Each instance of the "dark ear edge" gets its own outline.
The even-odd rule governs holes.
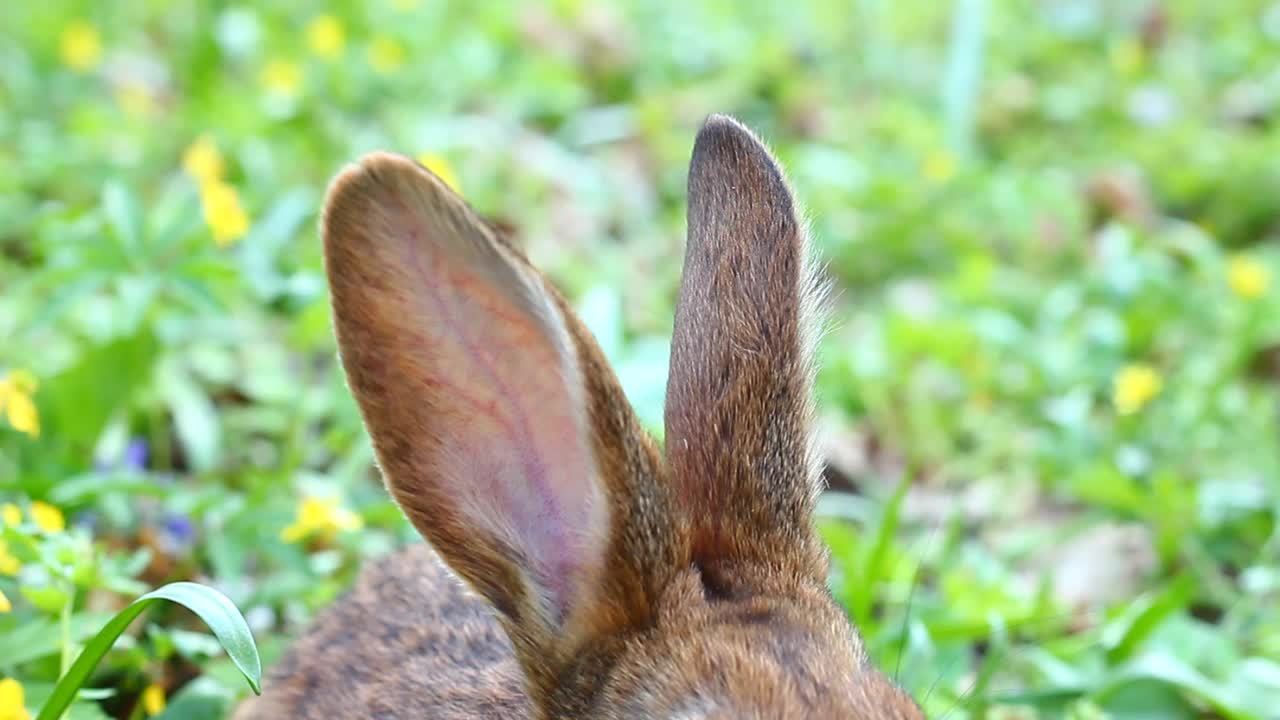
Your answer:
[[[793,568],[807,575],[825,574],[825,560],[812,526],[812,512],[822,483],[812,436],[813,310],[817,298],[806,233],[784,174],[766,147],[752,132],[728,116],[712,115],[696,138],[689,173],[688,245],[676,316],[666,410],[667,456],[680,497],[694,517],[694,552],[701,564],[713,566],[743,562]]]

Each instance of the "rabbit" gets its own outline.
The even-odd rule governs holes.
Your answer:
[[[665,413],[665,456],[641,427],[600,349],[564,299],[507,238],[496,232],[441,180],[410,159],[382,152],[369,155],[334,179],[325,201],[321,231],[341,361],[369,432],[386,486],[427,544],[412,545],[366,569],[351,592],[323,613],[266,677],[263,694],[240,707],[237,720],[270,718],[603,719],[924,718],[918,705],[868,661],[861,639],[827,589],[828,556],[811,519],[822,480],[811,433],[815,290],[804,228],[782,170],[755,134],[728,116],[710,115],[696,136],[688,179],[688,240],[676,312]]]

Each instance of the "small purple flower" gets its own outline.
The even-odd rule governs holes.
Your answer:
[[[146,469],[149,458],[149,447],[146,441],[140,438],[134,438],[127,446],[124,451],[121,461],[121,466],[124,468],[141,471]]]
[[[132,438],[126,446],[118,459],[108,459],[100,457],[95,458],[93,465],[94,470],[98,472],[104,472],[121,469],[140,471],[146,471],[149,458],[149,447],[145,439],[139,438]]]
[[[195,538],[195,527],[189,518],[181,515],[167,515],[163,521],[161,526],[172,550],[176,551],[185,549],[193,543]]]

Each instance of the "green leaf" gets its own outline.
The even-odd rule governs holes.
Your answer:
[[[1110,664],[1117,664],[1132,658],[1141,645],[1162,622],[1174,613],[1186,607],[1194,595],[1195,583],[1191,575],[1182,575],[1157,595],[1142,598],[1134,602],[1123,617],[1104,631],[1103,642],[1107,649],[1107,659]]]
[[[232,670],[230,675],[210,666],[206,666],[204,675],[185,685],[169,698],[165,710],[160,714],[155,716],[155,720],[222,720],[230,715],[227,708],[236,701],[236,693],[219,679],[225,678],[227,682],[233,684],[239,682],[236,671]],[[230,663],[225,663],[226,667],[231,668]]]
[[[168,704],[165,710],[154,720],[219,720],[227,716],[227,710],[228,700],[223,697],[206,693],[200,694],[184,691],[180,696]]]
[[[131,394],[148,378],[157,354],[157,342],[150,333],[142,333],[92,348],[83,354],[74,366],[48,381],[48,392],[41,391],[50,421],[49,433],[87,446],[95,443],[111,415],[126,406]]]
[[[902,479],[882,511],[880,525],[873,543],[868,550],[859,577],[849,578],[846,584],[852,600],[851,611],[856,622],[861,626],[866,626],[872,623],[871,613],[876,589],[882,587],[887,579],[889,553],[896,534],[903,501],[910,486],[910,473],[904,473]]]
[[[134,498],[142,496],[164,498],[174,493],[177,487],[157,483],[154,478],[145,472],[130,470],[109,470],[107,471],[93,471],[77,475],[56,485],[50,493],[50,499],[61,505],[72,505],[96,500],[104,495],[112,493],[122,493]]]
[[[219,458],[221,442],[221,427],[214,403],[186,370],[172,364],[159,374],[158,383],[160,392],[166,400],[173,417],[176,431],[191,466],[198,471],[208,470],[216,465]]]
[[[56,287],[45,301],[35,308],[29,320],[29,331],[41,330],[61,319],[63,315],[90,296],[100,291],[109,281],[111,276],[96,269],[87,269],[83,273]]]
[[[57,720],[74,700],[78,691],[118,638],[134,620],[152,605],[162,600],[175,602],[191,610],[207,624],[255,693],[260,695],[261,663],[251,631],[237,608],[226,596],[214,589],[191,582],[178,582],[167,585],[139,598],[118,614],[89,642],[68,671],[59,681],[49,699],[35,720]]]
[[[1146,492],[1131,478],[1122,473],[1109,463],[1097,463],[1080,470],[1074,482],[1074,490],[1081,500],[1112,510],[1142,517],[1149,506],[1149,499]]]
[[[79,701],[73,704],[61,720],[111,720],[111,716],[107,715],[96,701],[115,696],[114,690],[108,689],[91,689],[81,693]],[[53,683],[30,683],[24,682],[25,700],[28,706],[41,706],[49,698],[55,687]]]
[[[53,584],[39,586],[27,584],[23,584],[20,588],[21,593],[33,606],[47,613],[56,613],[67,604],[68,593],[65,589]]]
[[[104,189],[102,202],[107,221],[125,256],[131,260],[136,260],[142,244],[144,222],[142,210],[135,194],[127,187],[117,182],[109,182]]]
[[[1248,699],[1236,696],[1225,686],[1209,678],[1182,660],[1167,654],[1150,653],[1138,657],[1096,693],[1096,700],[1110,711],[1112,702],[1135,703],[1142,707],[1167,707],[1163,700],[1157,700],[1152,690],[1142,687],[1154,681],[1199,698],[1221,716],[1233,720],[1252,720],[1266,716],[1257,710],[1266,711],[1262,708],[1249,708]],[[1141,695],[1136,701],[1130,694],[1136,684]],[[1167,712],[1157,717],[1170,717]]]
[[[0,656],[7,665],[15,667],[36,660],[55,655],[60,651],[62,639],[60,626],[55,620],[28,618],[11,629],[0,630]],[[73,643],[78,643],[89,637],[111,617],[108,613],[78,613],[71,618],[69,637]]]

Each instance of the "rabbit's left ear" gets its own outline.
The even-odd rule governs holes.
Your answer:
[[[688,237],[683,278],[677,306],[665,416],[667,457],[681,501],[692,512],[694,560],[708,572],[743,564],[783,568],[820,578],[825,574],[825,557],[811,525],[821,477],[811,438],[812,393],[811,314],[816,296],[805,234],[783,172],[763,144],[746,128],[726,116],[712,116],[697,135],[689,172]]]
[[[536,675],[548,651],[620,618],[614,601],[643,603],[648,593],[636,559],[617,559],[632,499],[658,489],[659,461],[592,338],[543,276],[436,177],[406,158],[376,153],[339,175],[327,196],[323,224],[326,264],[342,361],[373,441],[385,482],[408,517],[455,571],[500,610],[527,670]]]

